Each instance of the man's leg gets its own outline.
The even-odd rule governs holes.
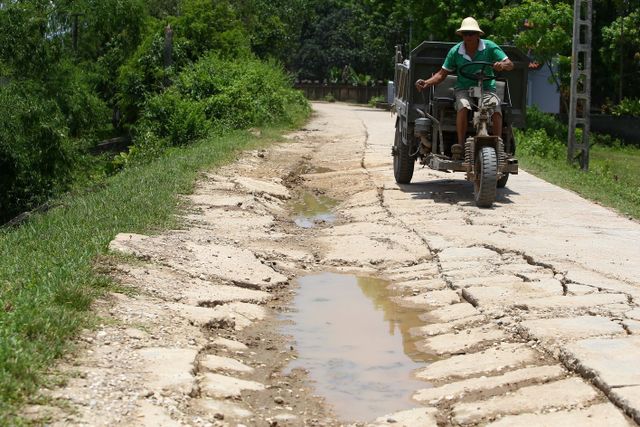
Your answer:
[[[457,111],[456,123],[457,135],[458,144],[462,145],[464,148],[465,142],[465,138],[467,130],[467,108],[463,107]]]
[[[502,116],[500,113],[494,112],[492,116],[492,135],[502,137]]]

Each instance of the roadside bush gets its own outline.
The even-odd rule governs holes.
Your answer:
[[[302,108],[309,108],[301,92],[291,89],[291,80],[279,65],[273,62],[265,62],[255,59],[245,59],[241,61],[221,59],[218,55],[209,54],[181,74],[176,84],[178,91],[184,96],[193,100],[204,101],[207,117],[217,128],[230,129],[238,129],[278,122],[290,122],[293,116]]]
[[[618,105],[614,106],[611,110],[613,115],[620,116],[631,116],[640,117],[640,99],[628,98],[624,98]]]
[[[549,159],[560,159],[566,156],[566,146],[559,140],[549,136],[544,129],[530,129],[523,132],[517,130],[518,152],[530,156]]]
[[[291,88],[291,80],[276,63],[249,59],[241,61],[224,60],[215,54],[209,54],[177,76],[174,86],[160,94],[149,97],[143,107],[140,121],[135,128],[134,144],[128,155],[119,156],[116,160],[119,166],[131,162],[144,161],[157,157],[168,147],[188,144],[204,137],[211,132],[219,134],[232,130],[272,124],[288,124],[309,111],[309,105],[302,93]]]
[[[535,130],[536,129],[543,129],[548,136],[561,140],[563,140],[567,138],[568,129],[566,125],[560,122],[556,116],[551,114],[542,112],[534,106],[527,108],[527,129]]]
[[[64,190],[70,182],[72,169],[74,161],[73,150],[67,135],[68,131],[63,114],[55,102],[46,98],[43,89],[35,83],[18,82],[0,87],[0,219],[3,222],[23,211],[31,209],[48,199],[52,195]]]
[[[110,125],[111,112],[104,100],[99,97],[98,93],[91,80],[91,76],[69,61],[62,61],[56,67],[48,84],[51,97],[55,99],[65,118],[71,137],[90,136]]]

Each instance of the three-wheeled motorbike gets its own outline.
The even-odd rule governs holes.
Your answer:
[[[493,63],[473,62],[460,68],[458,73],[477,82],[470,90],[470,94],[475,101],[473,114],[468,114],[470,121],[464,148],[457,143],[454,85],[458,76],[450,75],[440,84],[420,93],[413,83],[420,78],[426,78],[439,70],[449,50],[455,43],[433,42],[424,42],[412,51],[408,60],[403,58],[400,48],[396,47],[395,82],[395,95],[394,106],[397,113],[395,138],[392,150],[396,183],[407,184],[411,182],[416,161],[434,170],[466,173],[466,179],[474,183],[474,199],[478,207],[491,207],[496,198],[497,189],[506,186],[509,175],[518,173],[518,163],[515,157],[516,144],[513,129],[525,126],[528,57],[514,47],[504,46],[504,50],[514,64],[514,70],[490,76],[488,72]],[[490,135],[492,107],[483,103],[483,83],[490,79],[496,79],[496,92],[500,99],[503,119],[502,134],[498,136]],[[472,64],[481,69],[473,74],[468,71]]]

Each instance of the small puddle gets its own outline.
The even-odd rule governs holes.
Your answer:
[[[312,228],[318,223],[326,222],[330,223],[335,221],[335,215],[331,210],[338,202],[326,196],[313,194],[312,192],[306,191],[301,194],[299,199],[292,202],[292,208],[294,215],[294,221],[299,227],[306,228]]]
[[[369,421],[390,412],[417,407],[410,397],[418,389],[430,387],[429,383],[416,380],[411,372],[425,366],[425,361],[434,359],[416,350],[415,343],[419,338],[410,337],[409,328],[425,324],[417,317],[424,311],[400,307],[389,299],[388,282],[379,279],[342,274],[324,273],[299,278],[300,287],[294,299],[294,311],[283,316],[289,321],[285,328],[285,334],[293,336],[299,357],[290,364],[289,369],[302,368],[307,370],[319,393],[334,407],[337,415],[345,421]]]

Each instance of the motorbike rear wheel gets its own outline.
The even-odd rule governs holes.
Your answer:
[[[402,143],[401,135],[399,129],[396,128],[394,143],[394,152],[393,159],[394,175],[395,179],[398,184],[406,184],[410,183],[414,170],[415,160],[411,158],[409,152],[410,148],[406,145]]]
[[[505,174],[501,177],[503,178],[498,179],[497,184],[497,188],[503,188],[506,186],[509,176],[509,174]]]
[[[474,191],[474,198],[477,206],[483,208],[490,208],[496,199],[497,189],[497,157],[495,148],[487,146],[481,148],[476,157],[475,168]]]

